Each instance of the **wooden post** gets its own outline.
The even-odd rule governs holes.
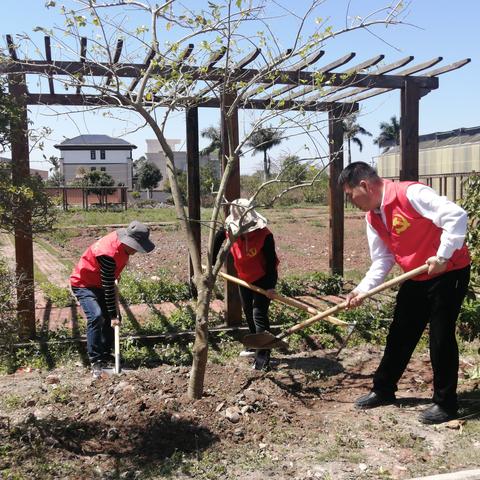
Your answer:
[[[238,115],[238,110],[236,109],[227,117],[227,113],[233,99],[232,95],[225,94],[221,106],[221,127],[222,149],[222,173],[224,172],[228,158],[234,153],[230,152],[229,139],[234,150],[239,145]],[[241,303],[237,286],[225,280],[224,284],[226,317],[226,324],[231,327],[240,326],[242,319],[242,312]],[[225,197],[229,202],[240,197],[240,169],[238,156],[236,156],[236,162],[228,181],[226,188]],[[233,261],[233,257],[229,254],[226,259],[226,273],[230,275],[237,276]],[[226,208],[225,215],[228,215],[228,208]]]
[[[20,205],[15,215],[15,223],[14,227],[16,271],[17,312],[20,329],[21,338],[34,338],[36,333],[35,320],[34,271],[32,228],[32,215],[31,208],[27,205]],[[20,186],[30,176],[27,108],[25,99],[27,92],[25,75],[19,74],[11,74],[8,79],[10,93],[19,107],[19,115],[12,118],[11,129],[12,176],[12,183],[16,186]]]
[[[195,107],[186,109],[186,134],[187,156],[187,185],[188,207],[188,214],[191,228],[194,236],[196,248],[200,255],[201,247],[201,226],[200,221],[201,217],[200,198],[199,140],[198,123],[198,108]],[[197,294],[193,279],[194,272],[190,255],[189,257],[188,267],[190,287],[193,295]]]
[[[400,181],[410,180],[411,181],[417,181],[419,174],[419,109],[420,91],[414,80],[407,78],[401,91],[401,118],[400,123],[401,127],[400,142],[400,157],[401,161],[400,168]]]
[[[333,274],[343,275],[344,235],[344,195],[343,190],[338,184],[338,178],[343,168],[344,159],[343,148],[343,130],[342,121],[343,119],[341,110],[337,108],[329,111],[329,185],[329,262],[330,272]]]

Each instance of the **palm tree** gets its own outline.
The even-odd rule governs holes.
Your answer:
[[[270,176],[270,171],[271,163],[267,151],[279,144],[283,141],[282,133],[276,129],[271,127],[267,127],[265,128],[260,128],[253,132],[246,144],[253,149],[253,153],[263,152],[264,160],[264,180],[267,181]]]
[[[359,148],[360,152],[362,151],[363,145],[361,141],[357,136],[360,135],[372,136],[372,134],[357,123],[357,114],[352,114],[344,119],[342,123],[344,133],[344,137],[347,141],[348,149],[348,164],[352,163],[351,162],[351,142],[353,141]]]
[[[221,135],[221,131],[220,127],[211,126],[201,131],[201,136],[210,140],[210,144],[199,152],[202,155],[209,155],[217,150],[218,159],[220,163],[221,159],[222,143]]]
[[[380,133],[378,137],[374,141],[379,147],[384,149],[382,153],[385,153],[391,145],[400,145],[400,124],[395,115],[391,117],[390,122],[380,122]]]

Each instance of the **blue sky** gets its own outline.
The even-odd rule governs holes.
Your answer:
[[[377,54],[385,54],[385,63],[390,63],[408,55],[416,56],[413,65],[440,55],[445,59],[437,66],[445,65],[467,57],[473,61],[461,69],[439,76],[440,86],[420,101],[420,134],[480,125],[480,95],[478,89],[480,74],[479,50],[480,38],[478,23],[480,16],[480,0],[460,0],[454,3],[449,0],[414,0],[406,3],[408,15],[405,21],[413,25],[381,26],[374,30],[376,36],[364,31],[334,39],[325,46],[326,54],[315,66],[321,66],[351,51],[357,52],[357,56],[344,69]],[[73,114],[68,117],[54,115],[45,108],[33,108],[29,117],[36,126],[49,125],[53,130],[52,138],[45,145],[45,155],[59,155],[53,145],[63,140],[84,133],[98,133],[116,136],[124,135],[125,125],[112,118],[106,118],[100,115]],[[35,26],[40,25],[48,27],[60,22],[55,10],[45,10],[44,0],[1,0],[2,12],[0,22],[3,46],[6,33],[31,33]],[[379,133],[379,123],[388,119],[393,115],[399,116],[400,92],[391,92],[362,102],[359,123],[375,136]],[[328,0],[321,8],[320,15],[336,28],[344,24],[347,5],[349,5],[349,15],[364,15],[388,3],[380,0]],[[292,42],[289,18],[278,7],[269,23],[281,43],[280,48],[288,48]],[[154,136],[145,129],[122,137],[138,146],[134,158],[144,153],[146,147],[145,140]],[[356,148],[353,152],[353,159],[368,161],[380,152],[369,137],[363,137],[364,148],[361,154]],[[185,139],[183,114],[178,113],[167,128],[167,137]],[[301,139],[285,142],[271,152],[272,157],[301,152]],[[218,123],[218,113],[210,109],[200,109],[200,128]],[[249,173],[259,167],[260,156],[243,159],[241,167],[243,173]],[[41,161],[42,152],[35,152],[31,155],[32,167],[38,168],[46,167]],[[296,12],[305,7],[308,2],[300,0],[294,3]],[[250,123],[250,113],[240,115],[241,122]],[[40,44],[43,40],[41,33],[31,34]],[[196,5],[198,0],[184,0],[183,5]],[[291,5],[289,1],[284,0],[282,5]]]

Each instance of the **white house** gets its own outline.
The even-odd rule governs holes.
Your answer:
[[[166,157],[157,139],[146,139],[147,149],[145,155],[148,161],[158,167],[162,175],[162,179],[158,186],[159,189],[162,189],[167,178],[166,165]],[[176,139],[167,139],[167,142],[174,152],[175,164],[176,168],[185,172],[187,171],[187,152],[182,150],[177,150],[178,146],[183,141]],[[200,158],[200,166],[206,165],[211,159],[209,155],[202,155]],[[219,171],[218,162],[214,162],[214,165],[216,165]]]
[[[60,170],[64,177],[66,185],[79,176],[82,171],[100,171],[105,172],[113,178],[116,185],[121,184],[126,186],[132,189],[132,150],[138,147],[122,139],[112,137],[105,135],[82,135],[68,140],[54,146],[61,151],[60,162]]]

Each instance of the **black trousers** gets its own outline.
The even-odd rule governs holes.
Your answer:
[[[239,290],[242,307],[249,329],[251,333],[258,333],[266,331],[270,331],[270,326],[269,322],[268,311],[271,299],[259,293],[253,291],[245,287],[239,286]],[[268,361],[269,354],[270,350],[257,350],[257,359],[262,362]],[[274,287],[266,285],[264,278],[262,278],[252,283],[260,288],[267,289],[274,288]]]
[[[470,276],[470,267],[451,271],[427,281],[407,281],[399,288],[393,321],[390,327],[382,360],[374,376],[374,391],[387,394],[391,394],[397,390],[397,385],[427,324],[429,324],[429,336],[430,356],[433,372],[433,402],[449,409],[458,409],[456,389],[457,391],[459,359],[458,348],[455,333],[455,324],[463,301],[466,294]]]

